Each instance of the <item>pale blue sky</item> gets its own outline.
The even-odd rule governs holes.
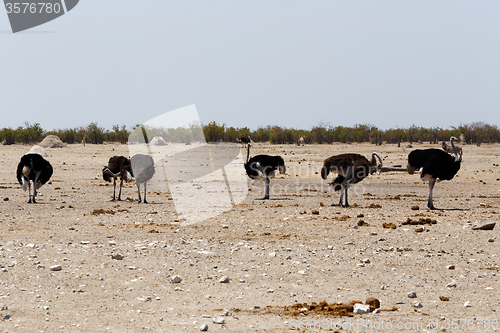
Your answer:
[[[12,34],[6,13],[0,9],[0,127],[14,127],[37,122],[45,129],[78,127],[95,121],[108,129],[114,124],[133,126],[172,110],[195,104],[202,122],[216,121],[230,126],[255,128],[270,125],[309,129],[320,122],[346,126],[368,123],[383,129],[408,125],[445,127],[478,121],[500,125],[500,1],[355,1],[235,0],[231,1],[147,0],[82,0],[72,11],[53,21],[22,33]]]

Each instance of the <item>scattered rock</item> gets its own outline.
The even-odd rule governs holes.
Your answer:
[[[2,316],[3,321],[4,320],[8,320],[11,319],[11,315],[10,314],[6,314]]]
[[[455,268],[455,265],[449,265],[448,264],[447,269],[452,270],[456,269]]]
[[[380,308],[380,301],[377,299],[373,297],[370,297],[366,299],[365,304],[369,305],[373,312],[374,309]]]
[[[408,293],[408,298],[415,298],[417,297],[416,292],[413,291]]]
[[[227,276],[223,276],[223,277],[219,279],[219,283],[228,283],[230,282],[230,278]]]
[[[178,275],[176,275],[171,278],[171,283],[175,283],[173,284],[180,283],[182,281],[182,277]]]
[[[411,210],[419,210],[419,206],[415,206],[417,205],[413,206],[412,205]]]
[[[121,254],[112,254],[112,259],[117,260],[121,260],[125,257]]]
[[[478,219],[480,220],[476,220],[472,226],[472,230],[493,230],[496,224],[495,222],[489,221],[485,221],[482,219]]]
[[[4,311],[8,310],[8,308],[6,304],[0,304],[0,311]]]
[[[415,302],[413,306],[417,308],[422,308],[423,306],[421,303],[417,302]]]
[[[208,331],[208,325],[205,324],[201,326],[199,328],[200,331]]]
[[[455,282],[451,282],[447,284],[446,287],[449,288],[457,287],[457,284]]]
[[[396,229],[396,225],[394,223],[390,222],[391,223],[383,223],[382,226],[383,228]]]
[[[449,301],[449,297],[443,296],[439,296],[439,299],[442,301]]]
[[[217,317],[213,318],[213,323],[218,324],[224,324],[225,322],[225,318],[221,317]]]
[[[355,303],[353,307],[353,312],[357,314],[362,314],[370,312],[370,305],[366,304],[366,305],[358,303]]]
[[[50,270],[53,271],[60,271],[62,270],[62,266],[60,265],[53,265],[55,266],[50,266]]]
[[[471,307],[471,305],[470,301],[468,301],[464,303],[464,307]]]

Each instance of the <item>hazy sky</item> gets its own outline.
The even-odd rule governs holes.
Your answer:
[[[108,129],[114,124],[133,126],[172,110],[195,104],[202,123],[214,121],[236,127],[276,125],[308,129],[321,122],[337,125],[372,124],[383,129],[414,125],[447,127],[478,121],[500,125],[500,1],[402,1],[234,0],[230,1],[150,0],[82,0],[72,11],[53,21],[22,33],[12,34],[6,12],[0,9],[0,128],[22,126],[24,122],[39,123],[44,129],[71,128],[95,122]]]

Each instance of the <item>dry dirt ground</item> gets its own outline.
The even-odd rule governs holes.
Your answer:
[[[350,208],[337,207],[338,195],[321,178],[319,172],[324,159],[334,154],[356,152],[368,156],[374,149],[384,158],[384,166],[405,165],[410,150],[390,145],[272,145],[256,144],[251,153],[280,154],[286,162],[288,173],[271,180],[271,200],[263,201],[263,182],[249,181],[248,198],[231,210],[201,223],[183,225],[179,220],[169,193],[151,191],[148,196],[149,204],[138,204],[135,183],[127,184],[123,191],[124,202],[110,202],[113,188],[102,180],[102,168],[113,155],[128,155],[127,145],[92,145],[47,149],[54,172],[51,181],[39,190],[38,204],[27,204],[27,196],[15,179],[16,164],[31,147],[19,145],[0,147],[0,332],[195,332],[206,323],[209,332],[289,332],[301,324],[299,331],[318,332],[333,330],[343,323],[342,332],[461,331],[481,332],[498,330],[500,307],[498,274],[500,242],[497,225],[493,231],[471,230],[474,220],[499,221],[500,189],[500,145],[464,146],[462,167],[453,180],[437,183],[434,194],[435,206],[446,210],[431,211],[426,208],[428,188],[418,176],[400,172],[389,172],[371,176],[350,191]],[[369,296],[380,300],[381,308],[394,310],[339,318],[311,311],[293,314],[283,311],[282,307],[298,303],[364,301]],[[406,225],[408,219],[434,219],[436,224]],[[183,281],[175,285],[170,279],[177,274]],[[393,223],[396,229],[383,228],[382,223]],[[413,148],[429,148],[430,144],[415,144]],[[123,260],[112,259],[113,254],[123,254]],[[216,317],[224,319],[224,324],[212,323]],[[51,271],[53,265],[61,265],[61,271]],[[218,282],[224,276],[229,277],[229,283]],[[408,298],[410,292],[416,292],[416,298]],[[223,316],[223,309],[229,310],[231,315]]]

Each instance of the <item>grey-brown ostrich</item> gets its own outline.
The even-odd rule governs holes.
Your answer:
[[[382,166],[382,160],[378,154],[374,152],[370,161],[362,155],[354,153],[349,153],[333,156],[325,160],[321,173],[322,178],[325,180],[331,171],[337,173],[337,178],[331,183],[334,187],[335,191],[341,190],[340,197],[339,206],[344,207],[348,207],[348,189],[350,185],[360,182],[369,175],[378,171]],[[343,202],[343,197],[345,193],[345,205]],[[379,162],[377,165],[377,158]]]
[[[138,191],[138,195],[139,203],[141,203],[141,199],[140,184],[144,184],[144,198],[143,203],[147,203],[146,197],[147,189],[147,182],[152,179],[155,173],[155,170],[153,158],[149,155],[137,154],[132,156],[130,160],[134,177],[135,178]]]
[[[120,177],[120,188],[118,198],[117,200],[121,201],[121,193],[123,181],[129,182],[132,180],[133,174],[130,159],[123,156],[112,156],[108,162],[108,166],[103,168],[103,179],[108,182],[111,182],[113,179],[114,190],[112,202],[116,200],[116,179]]]

